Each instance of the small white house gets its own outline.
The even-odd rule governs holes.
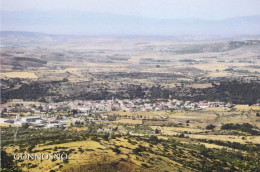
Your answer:
[[[22,117],[21,122],[26,122],[30,123],[35,122],[39,120],[43,120],[42,119],[40,116],[37,116],[33,117],[29,117],[23,118]]]

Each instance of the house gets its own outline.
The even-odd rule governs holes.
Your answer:
[[[34,117],[30,117],[22,118],[21,121],[24,122],[29,122],[27,123],[36,122],[38,120],[42,120],[40,116],[36,116]]]
[[[45,126],[47,127],[46,128],[50,129],[55,128],[62,128],[64,124],[49,124]]]
[[[53,123],[57,124],[59,122],[56,120],[52,121],[49,121],[49,124],[55,124]]]
[[[9,120],[11,119],[4,121],[4,123],[14,123],[14,120]]]

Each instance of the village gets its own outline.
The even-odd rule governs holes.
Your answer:
[[[105,113],[115,111],[130,112],[128,113],[137,112],[154,112],[166,110],[174,111],[175,110],[200,110],[208,108],[218,107],[224,109],[233,107],[234,105],[230,103],[220,102],[212,102],[202,101],[198,102],[184,101],[174,99],[164,100],[158,100],[155,102],[151,102],[151,100],[143,99],[132,99],[134,100],[127,99],[121,100],[112,98],[112,100],[88,101],[81,100],[73,101],[68,101],[53,103],[39,103],[41,102],[34,103],[21,100],[18,99],[10,101],[9,103],[1,105],[1,115],[2,113],[1,123],[10,124],[18,126],[22,126],[26,124],[30,126],[36,127],[51,128],[61,128],[67,126],[71,124],[80,124],[86,122],[94,122],[98,123],[108,121],[114,121],[124,119],[137,120],[147,120],[151,119],[162,120],[168,120],[168,117],[161,115],[142,115],[134,116],[130,115],[118,116],[110,116]]]

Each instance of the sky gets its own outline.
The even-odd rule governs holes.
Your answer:
[[[254,34],[260,34],[260,0],[0,0],[1,14],[1,21],[0,30],[15,31],[27,31],[60,34],[76,34],[99,35],[105,34],[108,35],[112,34],[123,35],[161,35],[196,34]],[[230,21],[230,18],[235,20]]]
[[[152,18],[169,19],[183,18],[187,18],[216,19],[221,19],[234,17],[238,16],[242,16],[259,15],[260,13],[259,6],[260,8],[260,0],[1,0],[1,10],[10,11],[36,10],[53,11],[80,11],[87,12],[110,13],[139,16]]]

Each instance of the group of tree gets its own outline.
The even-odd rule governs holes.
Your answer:
[[[221,129],[224,130],[238,130],[244,132],[250,133],[252,135],[260,135],[260,131],[254,128],[251,124],[247,123],[239,124],[227,123],[229,124],[225,124],[221,126]]]
[[[180,87],[167,88],[159,84],[155,84],[151,86],[146,86],[143,84],[127,84],[123,86],[117,91],[112,91],[112,88],[107,87],[105,88],[101,87],[93,91],[93,88],[87,89],[83,89],[80,94],[75,94],[72,92],[63,96],[59,90],[63,90],[62,87],[67,85],[62,85],[62,82],[34,82],[27,84],[23,84],[17,89],[2,89],[1,100],[5,102],[10,99],[22,99],[37,100],[46,101],[43,96],[55,96],[54,101],[63,101],[67,99],[74,99],[97,100],[103,100],[110,99],[114,97],[121,99],[136,98],[142,98],[157,99],[162,98],[167,99],[172,96],[173,97],[181,100],[202,101],[200,100],[216,101],[220,101],[231,102],[237,104],[253,104],[259,102],[260,88],[260,84],[255,82],[247,83],[236,81],[222,81],[219,85],[213,84],[213,87],[207,88],[198,88],[184,87],[184,84]],[[53,90],[55,87],[55,91]]]

